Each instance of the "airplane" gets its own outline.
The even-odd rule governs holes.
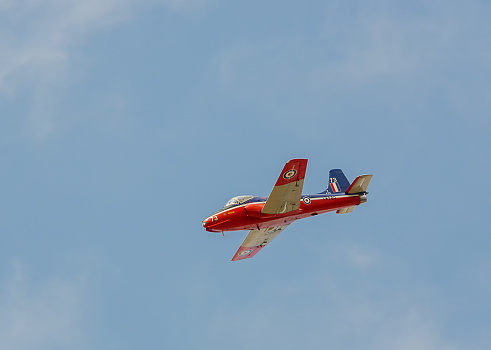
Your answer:
[[[307,165],[307,159],[292,159],[286,163],[269,197],[263,197],[248,195],[237,196],[230,199],[223,208],[201,222],[203,226],[208,232],[221,232],[223,236],[224,231],[251,230],[231,260],[236,261],[251,258],[269,243],[291,223],[300,219],[334,211],[339,214],[351,213],[356,206],[367,202],[367,189],[373,175],[360,175],[350,184],[346,177],[341,169],[330,169],[329,174],[329,181],[328,188],[322,192],[316,194],[302,195],[302,191]]]

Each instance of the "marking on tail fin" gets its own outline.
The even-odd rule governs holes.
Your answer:
[[[345,192],[346,190],[350,185],[350,184],[346,177],[341,169],[331,169],[329,172],[329,182],[328,189],[331,189],[334,193]]]
[[[335,192],[340,192],[339,186],[336,178],[330,178],[330,186],[334,193]]]

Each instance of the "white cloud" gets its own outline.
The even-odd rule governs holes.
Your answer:
[[[9,350],[48,349],[56,348],[73,349],[85,348],[81,323],[83,312],[83,297],[86,284],[84,278],[80,278],[72,280],[52,279],[37,285],[33,283],[25,273],[20,265],[16,265],[10,279],[2,281],[0,292],[0,348]]]
[[[368,291],[348,290],[336,281],[329,278],[315,282],[304,280],[304,289],[292,296],[287,285],[261,292],[238,307],[223,306],[215,309],[210,321],[209,332],[210,339],[223,347],[233,345],[239,349],[275,348],[294,349],[305,347],[312,349],[356,349],[361,348],[369,350],[453,350],[457,349],[441,330],[438,314],[419,303],[409,295],[393,295],[389,298],[367,298]]]
[[[197,9],[201,8],[205,6],[205,0],[163,0],[162,2],[171,8],[176,11],[186,12],[187,11],[193,11]],[[158,0],[154,1],[158,2]]]
[[[70,86],[75,75],[72,69],[73,50],[91,35],[102,28],[123,22],[143,7],[161,3],[176,11],[189,11],[202,5],[202,0],[146,0],[142,1],[132,0],[23,0],[16,1],[0,0],[0,93],[5,97],[14,97],[21,91],[28,96],[30,103],[26,129],[27,134],[34,139],[41,140],[48,138],[55,133],[57,125],[55,118],[57,105],[64,89]]]
[[[456,63],[456,57],[464,57],[469,54],[469,49],[473,50],[473,56],[483,64],[488,64],[490,51],[478,44],[479,39],[484,39],[488,21],[489,11],[477,2],[462,3],[462,1],[434,2],[420,1],[410,5],[392,6],[384,1],[376,1],[369,4],[360,4],[355,12],[349,5],[329,8],[327,25],[325,29],[326,51],[330,51],[332,41],[336,42],[335,51],[331,52],[331,60],[319,65],[311,71],[311,80],[315,87],[329,85],[336,86],[368,83],[380,77],[410,77],[416,75],[421,76],[445,66],[448,62]],[[334,18],[339,15],[344,19],[349,18],[348,23],[341,23]]]
[[[110,24],[121,19],[125,8],[125,2],[120,3],[113,0],[90,0],[81,2],[73,0],[53,0],[43,1],[28,0],[8,3],[4,1],[2,8],[2,35],[1,48],[2,54],[0,64],[0,86],[4,92],[11,92],[22,84],[40,81],[44,84],[57,81],[61,75],[65,74],[63,70],[69,62],[70,56],[70,48],[99,26]]]
[[[0,91],[5,96],[14,97],[21,93],[26,96],[29,102],[28,113],[26,120],[26,132],[33,140],[44,140],[56,132],[56,107],[64,88],[70,85],[73,75],[71,68],[72,55],[71,50],[97,28],[122,20],[128,3],[112,0],[90,0],[86,1],[66,0],[49,0],[45,1],[27,0],[14,2],[3,1],[0,6],[1,12],[0,30],[2,38],[0,42],[0,78]]]
[[[374,344],[374,348],[382,350],[412,350],[416,349],[421,350],[454,350],[458,348],[447,341],[442,337],[441,332],[430,315],[426,312],[411,310],[406,310],[406,313],[399,318],[395,320],[388,319],[380,323],[381,326],[376,334],[376,339]]]
[[[221,55],[219,65],[219,70],[220,82],[225,86],[229,86],[235,83],[237,76],[236,67],[236,61],[241,58],[249,54],[247,49],[239,49],[237,50],[229,50]]]
[[[333,260],[341,262],[343,264],[347,263],[353,267],[358,270],[364,271],[372,267],[378,263],[379,259],[378,253],[369,248],[358,246],[352,245],[354,246],[338,246],[332,249],[331,250],[331,255]]]

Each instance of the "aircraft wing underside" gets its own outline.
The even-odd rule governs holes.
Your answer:
[[[250,258],[256,254],[266,245],[270,242],[289,225],[283,225],[285,226],[280,226],[257,230],[251,230],[243,242],[231,261],[235,261]]]
[[[299,208],[302,191],[307,165],[307,159],[293,159],[286,164],[265,204],[261,212],[265,214],[280,214],[300,209]]]

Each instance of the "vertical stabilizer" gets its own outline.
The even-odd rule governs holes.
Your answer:
[[[334,193],[345,192],[349,188],[350,184],[346,177],[341,169],[331,169],[329,172],[329,183],[326,192]]]

